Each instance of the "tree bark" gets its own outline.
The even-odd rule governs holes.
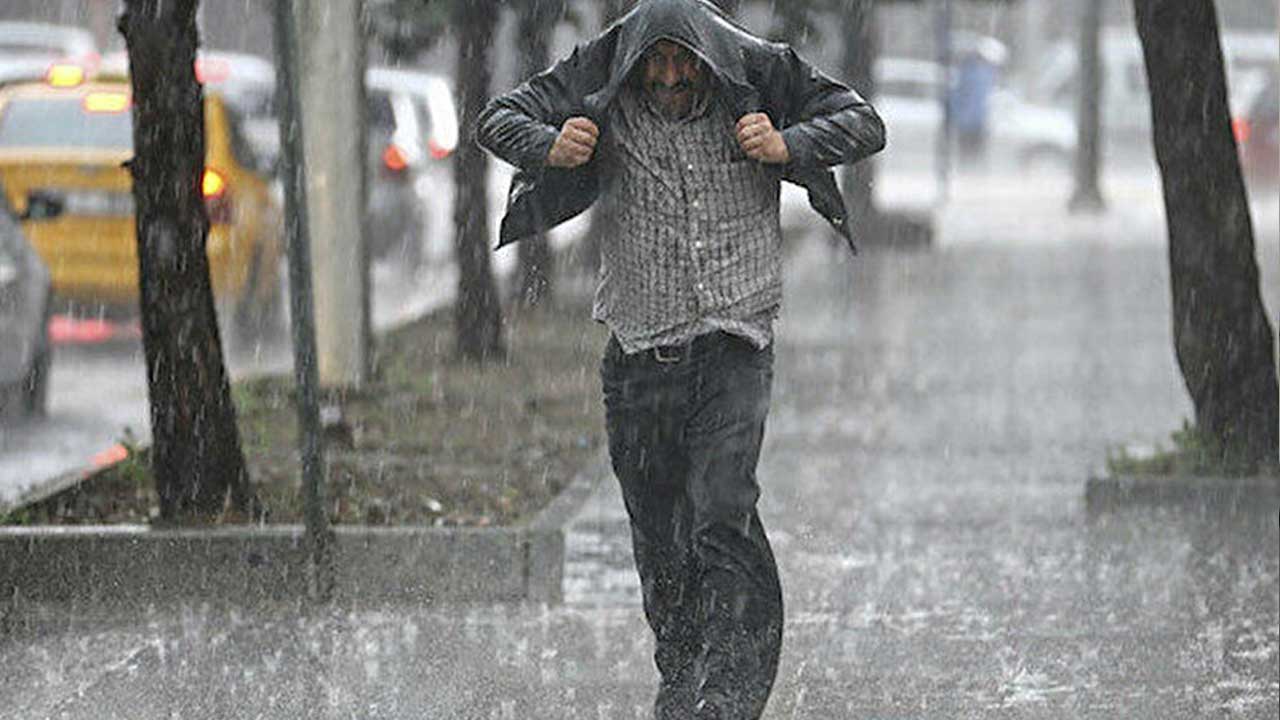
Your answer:
[[[549,38],[564,10],[563,2],[543,1],[522,4],[518,11],[517,42],[521,66],[520,77],[527,78],[545,69],[549,63]],[[518,242],[518,283],[514,286],[516,303],[527,307],[537,306],[544,297],[552,295],[554,291],[554,260],[546,234],[540,234]]]
[[[127,43],[133,96],[134,156],[128,166],[133,178],[140,277],[140,303],[153,441],[152,466],[163,521],[184,518],[208,520],[222,512],[229,497],[233,511],[248,513],[252,500],[223,358],[206,253],[208,221],[201,191],[205,157],[203,94],[193,72],[198,39],[196,16],[198,0],[127,0],[118,26]]]
[[[878,52],[878,43],[875,5],[873,0],[845,0],[840,17],[843,45],[841,59],[841,77],[872,103],[876,94],[874,65]],[[868,158],[852,165],[846,165],[841,169],[843,190],[851,221],[865,228],[878,228],[881,221],[874,202],[874,187],[876,175],[876,158]]]
[[[1213,0],[1135,0],[1137,27],[1141,39],[1151,97],[1155,154],[1161,171],[1168,226],[1173,303],[1173,327],[1177,358],[1195,408],[1197,429],[1224,466],[1254,470],[1261,464],[1276,464],[1278,448],[1278,398],[1273,331],[1262,304],[1249,206],[1228,113],[1226,79]]]
[[[608,233],[613,222],[612,214],[606,203],[597,201],[591,208],[589,226],[585,235],[568,254],[567,259],[577,268],[588,273],[598,273],[601,262],[603,236]],[[600,29],[604,30],[628,12],[635,4],[635,0],[599,0],[600,12]]]
[[[1085,0],[1080,21],[1079,62],[1081,83],[1077,111],[1078,135],[1076,156],[1074,160],[1074,192],[1068,204],[1071,212],[1097,212],[1106,208],[1099,184],[1102,130],[1101,113],[1103,79],[1099,44],[1102,20],[1102,0]]]
[[[456,351],[465,360],[480,362],[503,355],[500,300],[490,265],[490,243],[487,204],[487,187],[488,163],[486,153],[468,136],[460,143],[454,159],[454,175],[456,198],[454,213],[455,233],[455,255],[459,268],[459,285],[455,307]],[[469,0],[455,3],[455,25],[458,33],[457,94],[461,107],[461,128],[473,128],[488,99],[491,81],[490,48],[495,31],[499,4],[494,0]]]

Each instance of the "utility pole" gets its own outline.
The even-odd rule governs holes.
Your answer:
[[[330,599],[333,586],[332,539],[324,509],[325,458],[319,411],[316,335],[314,325],[308,204],[307,162],[303,147],[304,125],[297,93],[299,60],[298,23],[293,0],[274,0],[278,95],[285,204],[285,219],[288,247],[292,336],[295,381],[298,394],[298,414],[309,567],[309,593],[313,600],[322,602]]]
[[[315,283],[316,336],[320,384],[326,388],[358,388],[367,382],[370,372],[369,260],[364,237],[366,152],[364,72],[365,51],[360,21],[361,0],[330,0],[326,2],[296,2],[298,68],[323,68],[323,72],[302,72],[294,77],[300,112],[306,120],[302,129],[303,147],[307,157],[306,175]]]

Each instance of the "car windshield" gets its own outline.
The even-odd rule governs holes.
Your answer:
[[[39,98],[15,99],[7,105],[0,117],[0,147],[128,149],[132,147],[132,119],[129,111],[99,112],[87,110],[81,97],[68,98]]]

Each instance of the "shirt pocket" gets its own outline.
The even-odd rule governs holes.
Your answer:
[[[730,223],[750,216],[754,222],[759,222],[759,216],[777,212],[779,187],[777,178],[768,166],[751,159],[745,159],[718,163],[705,168],[705,190],[709,194],[708,215],[713,221]]]

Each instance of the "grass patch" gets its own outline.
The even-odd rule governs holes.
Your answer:
[[[587,302],[582,298],[520,313],[509,311],[505,321],[506,358],[476,366],[454,359],[454,317],[451,309],[439,311],[381,337],[375,352],[375,380],[358,391],[327,394],[322,404],[340,409],[344,422],[328,433],[326,498],[330,520],[336,524],[467,526],[509,525],[531,516],[548,503],[594,455],[603,441],[603,416],[597,367],[606,332],[590,321]],[[291,376],[250,379],[232,385],[241,439],[257,496],[266,508],[268,523],[301,524],[303,516],[294,383]],[[4,524],[146,523],[155,516],[157,503],[145,451],[126,443],[127,459],[70,490],[35,505],[12,512]]]
[[[1109,452],[1106,463],[1110,476],[1222,477],[1242,477],[1257,474],[1259,469],[1248,463],[1230,458],[1223,460],[1223,454],[1215,441],[1199,431],[1188,421],[1184,421],[1182,429],[1171,434],[1172,448],[1160,446],[1150,449],[1127,447]],[[1274,474],[1276,469],[1272,468],[1265,471]]]

